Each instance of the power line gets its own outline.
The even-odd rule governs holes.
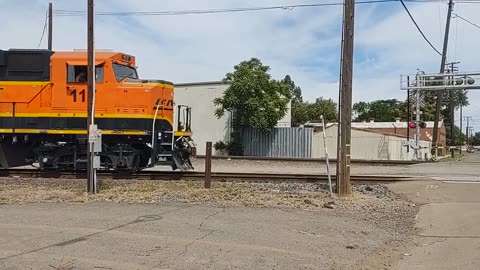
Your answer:
[[[157,11],[110,11],[96,12],[95,15],[102,16],[162,16],[185,15],[205,14],[226,13],[273,10],[292,10],[296,8],[307,8],[331,6],[343,6],[343,2],[336,2],[334,3],[326,3],[304,4],[287,5],[277,6],[251,7],[232,8],[216,9],[190,10]],[[85,16],[87,12],[80,10],[55,10],[54,13],[58,16]],[[364,1],[357,1],[356,4],[371,4],[380,3],[397,2],[400,0],[366,0]],[[407,2],[426,3],[434,3],[441,2],[444,0],[402,0]]]
[[[456,13],[453,13],[454,16],[461,19],[462,20],[480,29],[480,26],[468,20],[461,16]]]
[[[415,25],[417,29],[425,40],[432,48],[432,49],[440,55],[442,55],[442,53],[440,53],[428,39],[418,25],[408,9],[404,2],[404,0],[400,0],[401,3],[408,14],[410,18]]]
[[[42,33],[41,38],[38,44],[37,49],[39,49],[43,40],[47,26],[48,14],[48,10],[46,13],[44,25]]]

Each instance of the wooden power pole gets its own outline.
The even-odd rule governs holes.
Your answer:
[[[48,15],[48,50],[52,51],[53,31],[52,33],[53,21],[53,9],[51,1],[49,4]]]
[[[445,73],[445,68],[447,52],[449,35],[451,16],[453,9],[453,0],[449,0],[445,31],[443,47],[441,63],[440,69],[440,73]],[[443,91],[437,91],[436,105],[435,114],[434,124],[433,137],[432,144],[433,142],[432,152],[435,153],[438,146],[438,137],[439,129],[438,129],[440,117],[440,113],[442,102],[442,97]]]
[[[91,128],[94,124],[94,106],[95,84],[95,62],[94,39],[94,0],[88,0],[87,37],[88,70],[87,79],[88,98],[87,115],[87,191],[90,193],[96,193],[96,173],[94,167],[94,145],[90,140],[91,132]]]
[[[459,126],[460,130],[460,136],[463,132],[463,107],[464,106],[460,105],[460,124],[459,122],[460,128]],[[460,143],[460,154],[462,154],[462,148],[464,144],[464,140],[461,140]]]
[[[336,183],[337,193],[340,195],[347,195],[351,194],[350,170],[351,127],[352,109],[352,91],[353,69],[354,28],[355,0],[344,0],[344,11],[341,58],[341,68],[339,102],[339,118],[338,131],[339,141],[337,156],[337,174]]]

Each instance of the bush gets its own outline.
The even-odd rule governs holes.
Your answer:
[[[228,147],[227,146],[223,141],[217,141],[213,146],[215,150],[220,151],[224,150]]]
[[[226,148],[227,152],[228,150],[228,155],[233,156],[243,156],[243,146],[241,140],[241,136],[239,132],[232,132],[231,136],[231,140],[227,143]]]
[[[240,137],[233,135],[236,133],[232,134],[232,140],[226,143],[222,141],[220,141],[216,142],[213,146],[216,151],[221,151],[221,152],[225,151],[228,155],[233,156],[239,156],[243,155],[243,147],[240,140]]]

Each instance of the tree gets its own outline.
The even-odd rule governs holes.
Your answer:
[[[233,112],[233,122],[234,128],[251,127],[266,131],[272,129],[277,123],[281,119],[285,116],[292,95],[288,85],[284,82],[272,79],[269,73],[270,67],[263,65],[261,61],[255,57],[250,60],[242,62],[234,67],[234,72],[227,73],[223,81],[230,84],[229,88],[225,91],[223,97],[214,99],[214,104],[218,107],[215,113],[217,117],[223,116],[226,111]]]
[[[474,136],[470,138],[469,143],[472,145],[479,146],[480,144],[480,132],[476,132]]]
[[[336,103],[331,99],[324,99],[321,97],[316,99],[315,103],[304,102],[300,103],[292,104],[292,125],[297,126],[301,125],[307,122],[320,122],[320,116],[323,115],[326,122],[332,122],[336,120],[337,116],[337,110]]]
[[[358,102],[353,105],[353,111],[356,116],[354,121],[368,121],[372,120],[382,122],[395,121],[395,118],[400,118],[406,120],[406,104],[402,102],[395,99],[391,99],[387,100],[378,100],[370,102]]]
[[[230,154],[241,154],[240,135],[241,128],[255,128],[267,132],[277,125],[278,121],[283,118],[288,110],[288,105],[292,97],[291,86],[283,80],[274,80],[269,73],[270,67],[262,64],[258,58],[253,58],[234,66],[234,71],[226,74],[224,82],[229,83],[229,87],[224,93],[222,97],[214,99],[214,103],[216,107],[215,115],[219,118],[227,112],[232,112],[232,141],[228,143],[234,146],[235,151],[230,151]]]
[[[300,87],[296,86],[294,82],[291,78],[290,75],[286,75],[282,82],[283,82],[289,86],[290,91],[292,95],[292,104],[295,103],[303,103],[302,91]]]
[[[449,122],[450,114],[450,99],[453,98],[453,105],[456,110],[461,106],[468,106],[469,102],[466,90],[454,90],[452,91],[444,91],[441,108],[440,107],[441,115],[442,119],[442,115],[445,123]],[[422,107],[422,111],[425,111],[423,116],[425,121],[434,121],[435,117],[436,96],[437,92],[433,91],[426,91],[422,93],[424,106]],[[411,101],[414,102],[415,100],[414,94],[412,94]],[[410,91],[413,93],[415,91]]]
[[[454,140],[452,143],[451,138],[451,128],[450,124],[445,124],[446,134],[446,139],[448,144],[451,145],[462,145],[466,138],[465,134],[461,131],[459,127],[455,126],[453,131],[454,133]]]
[[[291,112],[292,122],[292,126],[297,127],[306,123],[310,121],[320,121],[320,115],[324,115],[326,121],[335,121],[337,114],[336,103],[331,99],[323,99],[323,97],[317,98],[315,102],[311,103],[303,101],[302,92],[301,88],[295,84],[295,83],[288,74],[283,80],[284,83],[288,85],[291,93],[292,93]]]

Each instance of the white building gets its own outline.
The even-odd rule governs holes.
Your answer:
[[[197,155],[205,155],[205,145],[208,140],[214,143],[218,141],[228,141],[231,131],[231,114],[227,113],[219,119],[214,115],[215,107],[213,100],[216,98],[222,97],[224,92],[228,89],[229,85],[217,80],[216,82],[201,82],[176,84],[174,94],[175,110],[177,105],[184,105],[192,107],[192,125],[193,139],[197,145]],[[291,112],[289,103],[289,109],[285,117],[278,122],[279,127],[291,127]]]
[[[416,160],[415,151],[411,148],[407,153],[407,138],[399,134],[387,133],[375,130],[371,130],[358,128],[352,122],[351,139],[351,159],[374,160]],[[335,159],[337,155],[337,138],[338,126],[336,123],[326,124],[326,139],[328,152],[330,158]],[[322,129],[315,130],[312,146],[312,158],[325,158],[325,153]],[[422,159],[431,159],[431,141],[421,139],[420,144],[422,148],[419,153]],[[410,139],[410,145],[415,145],[414,141]]]

